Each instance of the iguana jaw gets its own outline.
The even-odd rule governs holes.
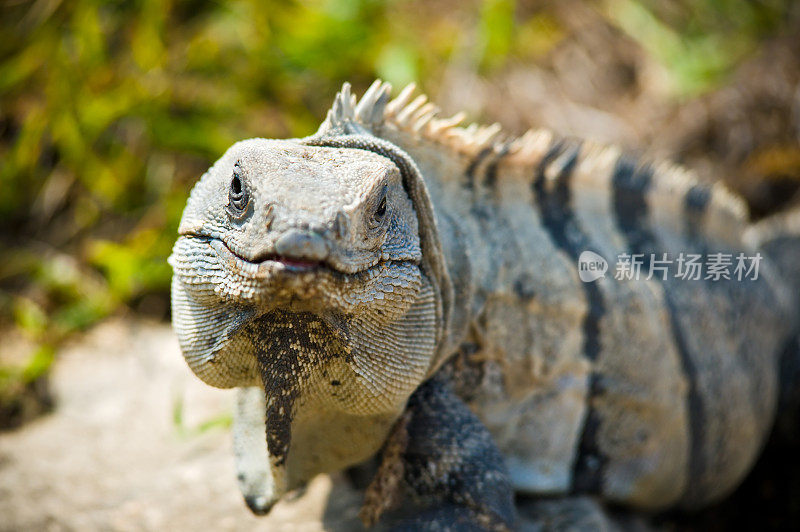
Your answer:
[[[206,238],[183,236],[176,243],[170,262],[176,272],[173,281],[173,319],[183,352],[191,369],[208,384],[224,388],[253,385],[260,380],[256,366],[252,343],[243,330],[247,323],[276,310],[313,313],[328,316],[351,316],[357,326],[377,330],[399,327],[405,315],[419,302],[425,283],[420,267],[411,261],[393,261],[381,263],[370,269],[355,275],[346,275],[322,267],[303,272],[288,272],[271,261],[260,264],[246,262],[229,252],[221,242]],[[378,360],[368,342],[361,357],[354,361],[365,368]],[[377,393],[383,388],[385,382],[381,379],[370,384]],[[435,327],[435,314],[423,318],[431,321],[430,327]],[[377,367],[367,370],[362,368],[366,375],[382,370]],[[362,341],[370,341],[370,334],[365,330]],[[390,358],[402,357],[402,352],[394,352]],[[423,298],[427,306],[429,296],[426,292]],[[360,339],[354,337],[353,342],[359,344]]]

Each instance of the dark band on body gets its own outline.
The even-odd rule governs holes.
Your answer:
[[[648,254],[657,252],[657,240],[651,228],[647,198],[653,179],[653,169],[649,165],[637,166],[633,160],[621,157],[617,162],[612,176],[613,196],[613,210],[617,226],[625,237],[631,254],[644,254],[644,266],[648,267]],[[687,405],[689,420],[688,428],[690,444],[689,471],[689,479],[698,478],[704,469],[703,458],[705,416],[702,398],[697,388],[697,370],[690,353],[686,338],[686,334],[679,320],[679,313],[668,286],[660,276],[654,275],[664,286],[663,294],[668,313],[670,328],[674,343],[679,354],[683,370],[689,381],[689,390],[687,396]],[[710,189],[696,184],[687,193],[684,200],[685,229],[688,235],[695,234],[710,201]]]
[[[576,266],[581,252],[591,248],[591,240],[577,222],[572,205],[571,179],[579,156],[581,145],[576,141],[558,140],[552,144],[538,168],[533,185],[536,204],[544,226],[555,245],[569,257]],[[597,446],[597,433],[600,422],[599,416],[593,406],[593,398],[600,390],[598,378],[593,372],[589,379],[589,388],[587,400],[587,412],[578,448],[573,474],[573,487],[576,491],[599,493],[602,487],[603,474],[607,458]],[[605,313],[606,308],[598,283],[582,283],[588,307],[583,323],[583,353],[592,363],[597,359],[601,350],[600,337],[600,321]],[[552,183],[548,183],[547,174],[555,170],[556,176]]]

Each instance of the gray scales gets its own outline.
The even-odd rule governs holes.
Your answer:
[[[571,503],[586,504],[581,494],[642,510],[701,507],[724,497],[743,479],[760,451],[777,410],[779,356],[797,326],[798,216],[789,215],[750,225],[743,202],[719,184],[703,183],[683,168],[634,161],[616,150],[533,130],[518,138],[504,137],[499,127],[460,126],[463,115],[440,119],[437,108],[408,87],[390,102],[390,86],[377,80],[358,103],[346,83],[316,134],[299,140],[252,139],[236,143],[206,172],[190,194],[171,259],[173,324],[189,367],[210,386],[238,389],[233,436],[239,484],[250,509],[263,514],[281,497],[320,473],[342,470],[382,453],[383,459],[365,495],[364,522],[399,529],[512,529],[515,525],[514,492],[557,497],[568,517]],[[677,257],[681,253],[764,254],[757,279],[687,281],[670,275],[619,281],[611,274],[587,284],[579,280],[578,257],[586,249],[612,260],[623,253]]]

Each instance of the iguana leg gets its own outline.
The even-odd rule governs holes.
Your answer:
[[[401,460],[405,496],[397,510],[386,513],[381,524],[395,530],[513,530],[516,522],[513,491],[500,453],[486,428],[455,394],[446,380],[439,376],[424,383],[409,399],[405,424],[407,438]]]
[[[259,387],[237,388],[233,425],[233,444],[238,484],[247,505],[257,515],[264,515],[270,510],[273,490],[272,477],[270,472],[265,432],[265,391]]]

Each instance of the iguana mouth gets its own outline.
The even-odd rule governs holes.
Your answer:
[[[276,253],[269,252],[258,256],[253,259],[249,259],[239,254],[228,246],[223,240],[218,240],[227,251],[240,260],[252,264],[259,266],[263,264],[273,264],[283,266],[284,269],[290,272],[306,272],[318,269],[326,269],[341,273],[346,273],[340,271],[332,264],[325,260],[314,260],[300,259],[292,257],[286,257]]]
[[[307,272],[319,268],[326,268],[336,270],[332,266],[323,261],[301,260],[270,253],[257,258],[253,263],[258,264],[269,261],[281,264],[287,271],[294,272]],[[247,260],[231,250],[232,253],[242,260]]]
[[[252,277],[265,278],[276,273],[304,274],[316,272],[325,272],[340,278],[352,278],[367,274],[372,271],[390,264],[398,264],[405,263],[419,265],[419,260],[382,260],[379,254],[375,259],[357,270],[349,271],[329,260],[316,261],[285,257],[274,253],[267,253],[259,256],[254,260],[248,259],[237,253],[232,249],[221,239],[202,235],[186,234],[182,236],[204,240],[213,248],[230,269]]]
[[[274,253],[267,253],[259,256],[254,260],[249,259],[237,253],[232,249],[221,239],[209,238],[208,242],[217,252],[221,257],[225,258],[234,269],[259,276],[278,270],[290,273],[307,273],[322,270],[345,276],[348,272],[342,271],[329,261],[316,261],[285,257]]]

